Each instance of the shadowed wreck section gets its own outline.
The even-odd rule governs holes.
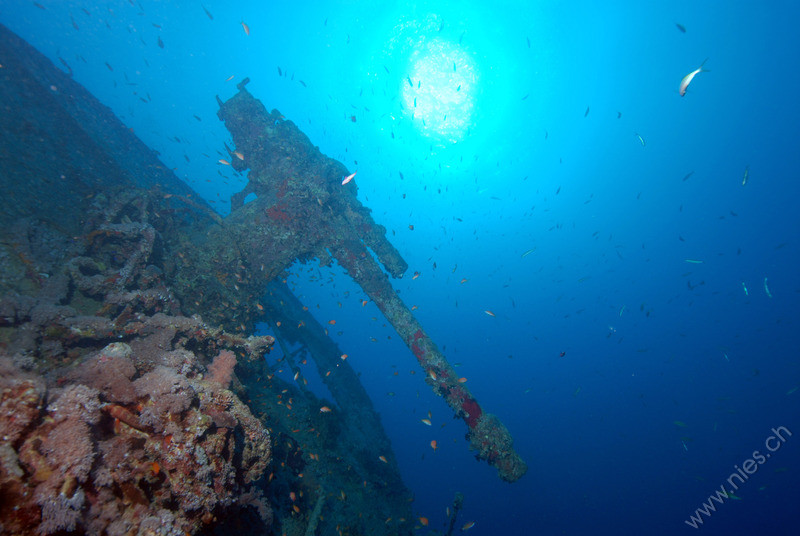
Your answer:
[[[325,265],[335,259],[377,305],[426,371],[426,381],[467,424],[470,444],[480,458],[496,467],[502,480],[513,482],[526,473],[527,465],[514,450],[512,436],[497,417],[484,411],[466,386],[459,382],[454,370],[392,287],[387,276],[371,255],[370,250],[391,276],[401,278],[408,265],[385,237],[385,229],[372,220],[369,210],[356,199],[357,187],[355,180],[342,185],[342,178],[350,172],[339,162],[324,156],[292,122],[287,120],[276,110],[270,112],[246,90],[247,78],[237,86],[240,92],[226,102],[219,101],[218,115],[230,131],[237,150],[231,152],[231,161],[238,170],[250,169],[247,187],[232,198],[234,212],[229,220],[239,222],[251,233],[252,225],[261,231],[237,238],[237,242],[245,244],[244,257],[251,266],[263,263],[265,253],[260,241],[267,233],[269,240],[280,242],[287,258],[306,260],[317,257]],[[243,205],[244,198],[255,193],[255,200]]]

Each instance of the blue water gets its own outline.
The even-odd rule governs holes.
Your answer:
[[[466,427],[426,385],[414,358],[372,304],[361,308],[362,293],[339,267],[296,266],[289,282],[322,323],[336,318],[334,337],[350,358],[375,402],[415,500],[414,511],[440,530],[456,490],[466,494],[461,522],[474,521],[470,534],[797,534],[800,464],[800,273],[799,267],[800,113],[796,23],[800,10],[794,2],[594,2],[389,2],[203,2],[213,21],[198,2],[85,2],[5,0],[0,21],[39,49],[96,95],[223,215],[245,180],[217,162],[229,135],[216,117],[215,94],[227,100],[245,75],[252,95],[295,122],[322,151],[357,172],[358,196],[409,264],[409,274],[392,284],[463,377],[485,410],[501,416],[530,470],[517,484],[502,483],[491,466],[474,460],[464,439]],[[707,516],[694,512],[750,458],[757,470]],[[757,455],[780,426],[779,448],[760,463]],[[704,67],[681,98],[678,83],[707,58]],[[704,520],[697,530],[686,524],[692,514]],[[419,422],[431,411],[432,428]]]

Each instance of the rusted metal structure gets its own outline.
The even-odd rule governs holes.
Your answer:
[[[270,112],[246,90],[247,78],[238,85],[239,92],[226,102],[219,101],[218,115],[230,132],[236,147],[230,159],[239,171],[249,168],[247,187],[233,198],[233,213],[226,220],[226,227],[238,246],[242,266],[264,268],[268,280],[278,274],[270,271],[284,268],[277,263],[273,252],[278,249],[287,264],[295,259],[307,260],[318,257],[324,265],[335,259],[378,306],[426,371],[426,381],[467,424],[470,443],[480,458],[496,467],[501,478],[507,481],[516,481],[526,472],[527,466],[514,450],[512,436],[496,416],[485,412],[466,386],[458,381],[457,375],[444,356],[391,286],[388,278],[368,250],[372,251],[388,273],[395,277],[401,277],[408,265],[385,237],[385,229],[372,220],[369,210],[358,201],[356,180],[342,185],[342,179],[350,173],[341,163],[323,155],[295,125],[276,110]],[[243,204],[244,198],[255,193],[256,200]]]

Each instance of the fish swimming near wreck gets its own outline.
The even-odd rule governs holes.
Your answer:
[[[683,97],[686,93],[687,89],[689,85],[692,81],[695,76],[701,72],[710,72],[703,67],[708,58],[701,63],[700,67],[685,76],[681,81],[679,88],[679,94]]]

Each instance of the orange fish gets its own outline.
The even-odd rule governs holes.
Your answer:
[[[230,164],[231,163],[224,159],[219,159],[218,162],[223,165],[227,165],[229,166]]]
[[[250,30],[248,25],[243,21],[242,20],[241,24],[247,36],[248,35],[249,37],[250,33]]]
[[[435,381],[437,380],[437,375],[434,370],[430,370],[428,374],[431,379]]]
[[[238,151],[235,151],[233,154],[240,160],[244,160],[244,157],[242,153]]]
[[[348,354],[342,354],[340,357],[341,360],[346,360],[348,358]]]
[[[290,498],[293,503],[296,499],[296,495],[295,492],[291,491],[289,495]]]
[[[430,420],[428,419],[421,419],[421,422],[427,425],[428,426],[432,426],[432,424]]]
[[[332,411],[328,406],[322,406],[320,409],[320,413],[328,413]]]
[[[300,513],[300,509],[297,505],[293,505],[293,507],[292,507],[295,512],[299,514]]]
[[[438,449],[438,444],[436,440],[432,440],[430,443],[431,448],[435,451]]]
[[[463,278],[460,282],[462,284],[466,283],[468,280],[467,278]]]
[[[330,325],[334,325],[336,324],[336,320],[329,320],[328,323]]]
[[[421,517],[423,516],[419,517],[419,520],[422,526],[428,526],[429,522],[429,520],[425,517]]]
[[[464,524],[461,528],[462,531],[466,531],[472,528],[475,524],[475,522],[474,521],[470,521],[465,523]]]
[[[343,179],[341,184],[344,185],[348,183],[355,177],[357,172],[354,172]]]
[[[412,231],[414,230],[414,226],[413,224],[408,226],[410,231],[411,229]]]
[[[380,457],[379,455],[379,460],[385,463],[389,463],[388,462],[385,456],[381,455]]]
[[[153,474],[155,475],[159,474],[160,470],[160,467],[158,463],[158,462],[153,461],[155,462],[152,462],[151,467]]]
[[[413,277],[412,275],[412,280],[414,280],[421,276],[420,272],[416,271],[418,272],[414,272]]]
[[[467,382],[467,378],[466,377],[462,377],[458,379],[458,383],[465,383]]]

